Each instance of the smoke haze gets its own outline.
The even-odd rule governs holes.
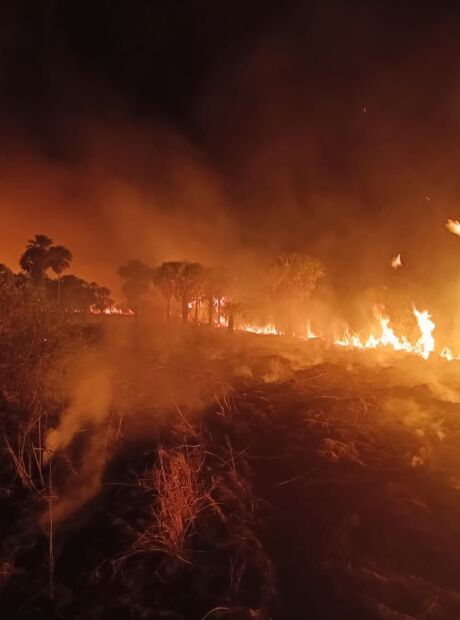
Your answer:
[[[193,73],[181,83],[175,72],[178,57],[185,72],[188,60],[180,49],[160,74],[153,56],[142,60],[128,49],[135,70],[128,80],[124,66],[119,81],[110,73],[97,82],[104,68],[115,41],[106,42],[100,66],[93,66],[77,37],[70,48],[54,37],[48,46],[63,53],[36,58],[41,68],[49,61],[55,70],[38,102],[18,102],[18,75],[13,82],[13,95],[4,102],[2,153],[0,163],[0,202],[4,224],[0,259],[15,267],[25,240],[36,232],[45,232],[74,251],[73,272],[111,287],[119,295],[116,267],[133,256],[154,264],[167,259],[187,259],[251,270],[279,251],[307,251],[325,262],[330,286],[343,302],[371,286],[387,283],[393,275],[389,265],[392,255],[402,253],[401,285],[410,280],[418,303],[434,308],[454,303],[460,293],[457,272],[459,240],[445,230],[445,219],[458,215],[460,197],[456,170],[459,139],[457,67],[459,63],[458,25],[451,7],[440,5],[437,18],[408,4],[372,2],[348,8],[336,3],[292,3],[282,15],[269,12],[264,20],[251,15],[251,35],[236,31],[234,45],[224,41],[218,50],[219,23],[211,6],[204,2],[201,13],[210,19]],[[2,80],[11,84],[17,50],[8,38]],[[126,29],[139,28],[149,9],[144,9],[127,24]],[[182,99],[177,108],[167,106],[168,96]],[[54,16],[69,28],[69,14]],[[207,48],[213,55],[213,62],[203,60]],[[141,47],[150,34],[141,30]],[[137,102],[141,86],[143,95],[142,106]],[[190,87],[193,76],[201,78]]]

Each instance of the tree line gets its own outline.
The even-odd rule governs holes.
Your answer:
[[[220,315],[224,308],[224,295],[230,288],[230,281],[226,274],[214,268],[206,268],[201,263],[184,261],[167,261],[156,267],[151,267],[136,258],[129,261],[118,269],[118,274],[123,280],[122,289],[130,308],[137,314],[142,298],[154,288],[163,296],[165,303],[165,318],[169,321],[172,317],[172,303],[177,302],[180,306],[180,315],[184,323],[190,319],[190,311],[194,309],[194,320],[198,322],[200,306],[205,303],[207,310],[207,321],[211,326],[215,320],[220,321]]]
[[[120,266],[117,272],[121,279],[126,305],[115,304],[108,288],[64,272],[70,268],[73,258],[72,252],[64,246],[54,244],[50,237],[37,233],[27,244],[19,262],[22,271],[16,274],[4,265],[0,265],[0,284],[18,287],[32,286],[42,291],[65,312],[78,313],[94,312],[99,313],[123,309],[137,315],[148,297],[155,294],[163,300],[164,308],[163,316],[166,321],[178,318],[185,322],[206,323],[210,326],[224,322],[232,330],[238,317],[254,314],[256,307],[269,308],[272,319],[285,334],[296,334],[299,323],[305,316],[305,304],[319,281],[325,274],[325,268],[319,260],[304,253],[286,253],[277,255],[265,265],[261,266],[257,286],[248,291],[248,284],[243,284],[236,273],[231,275],[225,268],[207,267],[198,262],[182,261],[168,261],[153,267],[138,259],[132,259]]]
[[[92,311],[103,312],[112,307],[114,303],[109,289],[94,282],[89,282],[72,274],[62,275],[70,267],[73,257],[72,252],[67,248],[61,245],[54,245],[52,239],[42,234],[36,234],[28,243],[19,260],[21,272],[15,273],[5,265],[0,265],[0,284],[4,287],[22,289],[32,286],[40,290],[50,299],[55,300],[64,311],[75,313],[86,313]],[[55,278],[50,277],[50,273],[55,274]]]
[[[180,317],[184,323],[189,321],[191,313],[195,322],[203,322],[202,318],[204,306],[208,325],[220,324],[222,315],[230,330],[233,330],[236,318],[244,313],[248,314],[262,301],[273,310],[274,319],[285,333],[291,335],[295,332],[304,314],[305,303],[315,288],[318,280],[325,275],[325,268],[319,260],[303,253],[285,253],[277,256],[267,265],[262,268],[256,293],[259,299],[256,300],[234,274],[231,278],[225,269],[209,268],[197,262],[179,261],[167,261],[156,267],[152,267],[137,259],[130,260],[118,269],[118,274],[123,280],[122,288],[130,307],[137,314],[143,299],[153,289],[160,293],[165,303],[165,317],[168,321],[172,319],[171,309],[172,301],[180,306]]]

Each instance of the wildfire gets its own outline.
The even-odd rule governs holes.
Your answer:
[[[314,339],[319,337],[312,329],[310,322],[311,321],[307,321],[306,332],[305,340],[306,339]]]
[[[425,359],[429,359],[428,358],[435,348],[435,341],[432,334],[436,324],[431,319],[430,315],[427,310],[420,312],[414,307],[413,311],[417,321],[421,334],[420,338],[416,341],[414,352],[422,356]]]
[[[254,324],[247,324],[243,325],[240,329],[247,332],[259,334],[272,335],[280,335],[280,331],[272,324],[269,323],[263,326],[259,326]]]
[[[283,335],[283,332],[279,329],[272,323],[267,323],[266,325],[248,324],[243,324],[240,328],[240,330],[252,333],[268,335]],[[305,327],[304,336],[298,336],[299,339],[304,340],[319,338],[319,335],[314,332],[309,321],[307,321]]]
[[[402,254],[398,254],[398,255],[392,258],[391,263],[392,268],[395,270],[402,266],[401,255]]]
[[[130,316],[136,314],[130,309],[123,309],[113,305],[102,310],[93,305],[94,306],[90,306],[90,310],[91,314],[117,315]]]
[[[446,224],[447,229],[454,234],[460,236],[460,221],[456,220],[449,219]]]
[[[414,353],[421,356],[426,360],[435,349],[435,341],[433,335],[435,324],[432,320],[428,311],[419,311],[414,307],[413,311],[421,335],[413,345],[405,335],[398,337],[390,326],[390,318],[381,314],[380,309],[374,308],[374,314],[379,322],[381,332],[379,336],[372,334],[363,342],[358,334],[346,332],[345,336],[335,339],[334,343],[337,345],[362,349],[375,349],[379,347],[384,347],[391,348],[396,351],[405,351],[409,353]],[[448,359],[447,355],[442,356]]]
[[[436,349],[436,343],[433,334],[436,326],[428,310],[420,311],[414,307],[413,314],[416,320],[420,335],[416,341],[412,342],[404,335],[397,335],[390,325],[390,318],[384,314],[381,307],[374,307],[374,316],[378,323],[378,333],[371,333],[365,340],[356,332],[352,332],[347,328],[342,335],[335,337],[332,341],[334,345],[347,348],[363,350],[378,349],[386,349],[414,354],[428,360]],[[252,324],[245,324],[239,328],[243,331],[259,334],[282,335],[282,332],[273,324],[269,323],[263,326]],[[450,348],[445,347],[440,352],[438,356],[448,361],[460,360],[460,355],[456,356]],[[321,337],[312,329],[310,322],[306,322],[305,336],[298,338],[305,340]]]
[[[460,355],[456,356],[455,356],[450,348],[446,347],[445,346],[440,353],[440,357],[441,357],[447,360],[447,361],[460,360]]]

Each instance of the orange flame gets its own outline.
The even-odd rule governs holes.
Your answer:
[[[456,220],[449,219],[446,224],[447,229],[454,234],[460,236],[460,221]]]
[[[365,340],[357,332],[352,332],[347,328],[341,336],[333,338],[333,345],[354,349],[365,350],[381,348],[396,351],[401,351],[417,355],[427,361],[436,351],[436,343],[433,334],[436,326],[428,310],[419,311],[415,306],[413,312],[420,334],[415,343],[410,341],[405,335],[397,335],[390,325],[390,318],[382,313],[382,308],[375,306],[374,315],[378,323],[380,334],[371,333]],[[279,331],[274,324],[269,323],[263,326],[252,324],[244,324],[240,330],[260,334],[281,335]],[[449,347],[445,347],[437,354],[442,358],[448,361],[460,360],[460,355],[456,356]],[[321,337],[312,329],[310,322],[306,321],[305,336],[299,338],[305,340]]]

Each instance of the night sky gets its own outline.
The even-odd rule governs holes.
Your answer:
[[[0,155],[0,207],[3,217],[0,259],[14,266],[26,240],[36,232],[44,232],[74,250],[74,271],[116,287],[114,272],[121,262],[134,256],[151,262],[184,257],[216,264],[230,261],[256,263],[274,252],[300,250],[316,254],[326,262],[332,282],[364,288],[375,278],[385,279],[391,256],[401,251],[408,274],[420,283],[457,283],[460,241],[445,231],[447,217],[460,218],[460,10],[454,3],[370,2],[153,1],[27,1],[0,3],[0,126],[3,137]]]

